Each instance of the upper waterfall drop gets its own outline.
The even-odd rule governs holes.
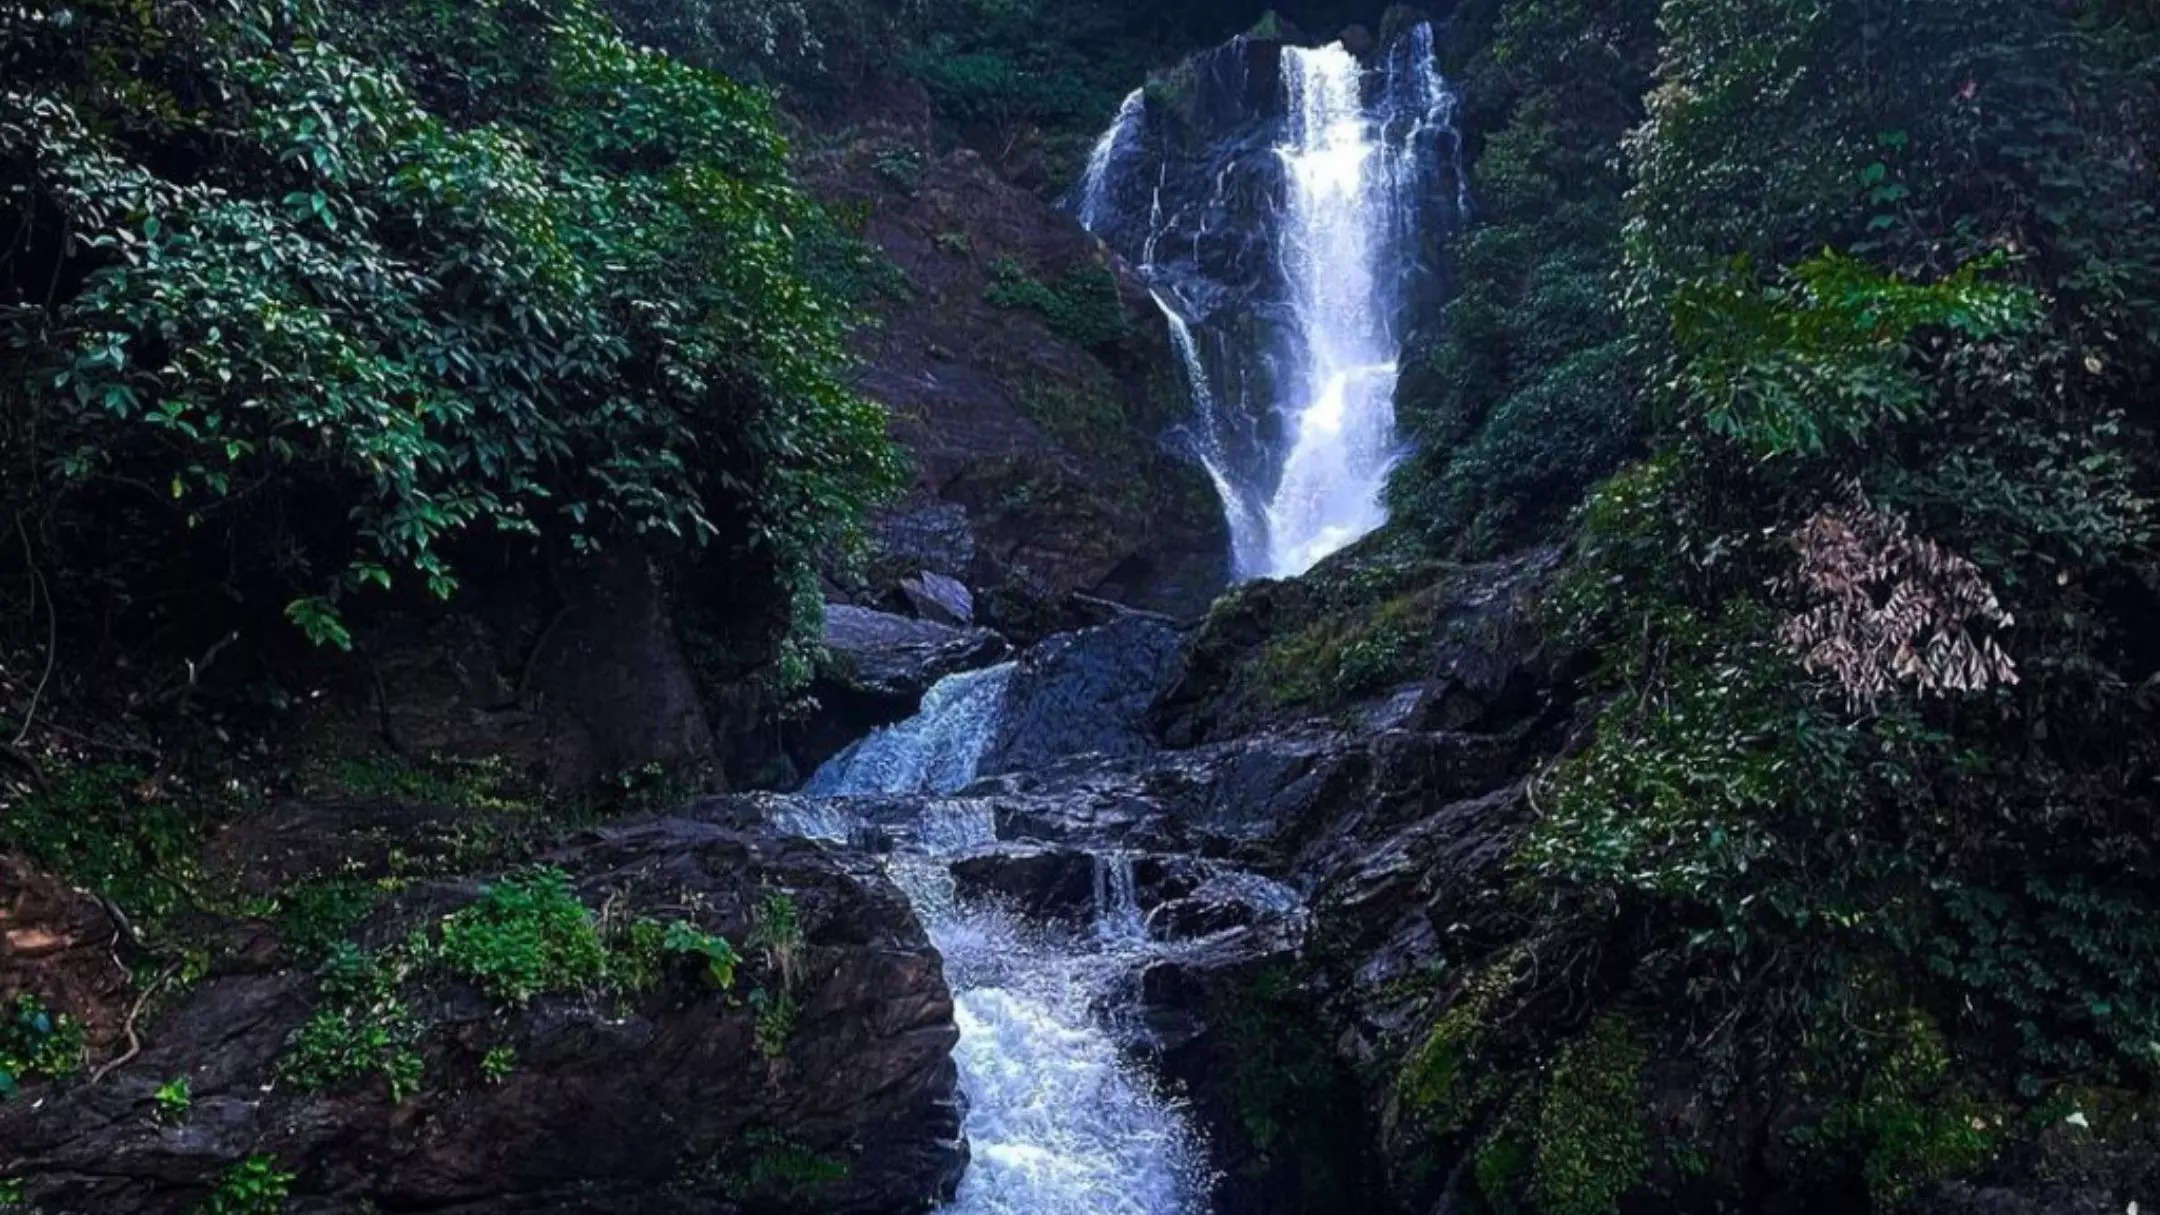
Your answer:
[[[1393,403],[1407,317],[1438,281],[1436,240],[1468,213],[1455,95],[1439,70],[1432,27],[1421,22],[1363,60],[1340,42],[1306,49],[1241,36],[1190,61],[1156,88],[1129,95],[1094,150],[1072,206],[1081,223],[1138,266],[1163,311],[1190,388],[1193,420],[1177,430],[1218,490],[1231,538],[1234,579],[1295,575],[1385,523],[1385,483],[1401,455]]]
[[[1393,396],[1399,348],[1389,326],[1395,300],[1388,299],[1377,258],[1395,218],[1390,175],[1381,171],[1380,120],[1369,113],[1360,96],[1361,67],[1339,42],[1319,49],[1285,48],[1282,69],[1290,107],[1289,140],[1276,149],[1286,169],[1287,192],[1277,250],[1294,317],[1284,363],[1289,371],[1278,406],[1291,439],[1276,489],[1267,506],[1268,542],[1264,575],[1294,575],[1386,522],[1381,494],[1395,457]]]

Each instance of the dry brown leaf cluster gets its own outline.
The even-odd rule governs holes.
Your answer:
[[[1855,484],[1848,504],[1820,510],[1792,535],[1800,563],[1789,585],[1798,588],[1812,604],[1780,626],[1780,639],[1798,653],[1807,670],[1832,674],[1855,706],[1873,706],[1898,683],[1905,683],[1926,694],[1977,690],[2018,681],[2017,667],[1992,634],[2015,623],[1976,565],[1935,542],[1913,534],[1903,515],[1875,507]]]

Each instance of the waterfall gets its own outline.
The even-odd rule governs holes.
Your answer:
[[[1093,859],[1094,928],[1098,936],[1115,943],[1144,942],[1147,936],[1144,919],[1137,897],[1137,883],[1132,856],[1120,854],[1098,854]]]
[[[1276,491],[1266,507],[1269,537],[1266,574],[1293,575],[1386,522],[1381,496],[1395,453],[1393,402],[1397,352],[1377,258],[1394,216],[1375,161],[1380,151],[1377,128],[1360,99],[1360,66],[1339,43],[1318,49],[1286,48],[1282,65],[1291,108],[1289,140],[1276,150],[1285,165],[1288,190],[1278,248],[1293,311],[1287,395],[1279,404],[1292,437]]]
[[[1195,435],[1193,450],[1223,504],[1232,544],[1232,568],[1239,571],[1259,568],[1265,554],[1266,525],[1259,510],[1233,478],[1225,432],[1234,424],[1218,405],[1191,327],[1161,292],[1153,292],[1153,298],[1164,315],[1173,343],[1183,363],[1195,418],[1189,433]]]
[[[1279,90],[1269,102],[1247,84],[1260,44],[1239,38],[1197,59],[1175,121],[1155,126],[1145,94],[1129,98],[1091,157],[1076,213],[1082,224],[1138,263],[1155,294],[1184,367],[1193,407],[1193,451],[1218,491],[1231,537],[1233,573],[1240,578],[1295,575],[1386,522],[1385,484],[1400,455],[1393,405],[1406,309],[1433,277],[1430,236],[1461,222],[1470,207],[1452,89],[1439,71],[1433,28],[1420,22],[1364,63],[1341,45],[1280,48]],[[1153,193],[1141,199],[1138,182],[1150,179]]]
[[[997,838],[989,806],[962,798],[923,802],[911,824],[877,823],[900,842],[888,870],[912,903],[944,962],[960,1036],[953,1053],[968,1106],[965,1123],[972,1159],[949,1211],[955,1215],[1201,1215],[1210,1186],[1203,1147],[1178,1106],[1126,1055],[1106,1024],[1105,1006],[1147,955],[1131,857],[1100,857],[1094,931],[1060,934],[1030,926],[997,909],[964,905],[955,897],[948,859]],[[845,842],[869,826],[852,810],[850,796],[949,789],[967,781],[1005,705],[1012,664],[949,677],[931,688],[917,717],[880,731],[822,767],[799,800],[777,816],[776,825],[798,834]]]
[[[972,781],[992,738],[1016,668],[1010,662],[946,677],[927,690],[918,715],[871,733],[820,766],[802,790],[806,796],[829,797],[876,793],[952,792]]]
[[[1124,99],[1111,125],[1093,145],[1086,165],[1077,203],[1077,216],[1082,225],[1092,231],[1110,212],[1112,179],[1121,155],[1138,134],[1144,112],[1144,89],[1135,89]]]

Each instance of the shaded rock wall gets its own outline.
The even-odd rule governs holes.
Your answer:
[[[1009,628],[1026,607],[1080,590],[1175,614],[1200,612],[1227,578],[1227,537],[1212,490],[1197,465],[1169,449],[1163,436],[1188,407],[1176,360],[1154,306],[1129,270],[1041,197],[1007,181],[975,151],[936,143],[926,97],[913,85],[885,84],[804,155],[806,178],[836,208],[861,216],[862,234],[896,266],[905,286],[873,302],[876,321],[859,339],[862,390],[891,410],[895,434],[915,459],[916,487],[876,528],[887,560],[873,562],[872,581],[850,592],[875,598],[920,568],[959,577],[973,586],[987,623]],[[992,302],[995,289],[1020,279],[1061,291],[1089,275],[1107,275],[1115,284],[1116,331],[1090,338],[1030,307]]]

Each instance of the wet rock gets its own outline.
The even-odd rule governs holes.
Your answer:
[[[1185,897],[1160,904],[1149,913],[1146,920],[1149,936],[1161,940],[1182,940],[1212,936],[1222,932],[1249,927],[1255,922],[1258,913],[1252,906],[1238,901]]]
[[[1276,921],[1303,922],[1304,912],[1298,895],[1286,886],[1260,876],[1224,866],[1204,864],[1191,867],[1205,871],[1205,876],[1188,887],[1180,880],[1151,890],[1160,899],[1148,914],[1149,935],[1157,940],[1172,941],[1203,938]],[[1194,873],[1177,873],[1176,878],[1190,880]]]
[[[902,896],[870,863],[769,833],[737,830],[741,817],[722,803],[708,821],[679,815],[589,833],[547,859],[573,873],[580,897],[611,916],[689,918],[737,943],[747,956],[737,987],[788,982],[749,942],[753,911],[773,890],[789,892],[804,932],[793,966],[796,1015],[777,1054],[760,1048],[756,1013],[688,965],[671,971],[658,988],[627,999],[543,996],[526,1007],[493,1012],[475,992],[442,978],[408,999],[425,1019],[423,1088],[395,1103],[378,1076],[320,1095],[277,1081],[279,1056],[318,1003],[314,976],[231,955],[147,1029],[145,1051],[97,1087],[64,1088],[0,1108],[0,1174],[18,1179],[41,1210],[178,1213],[199,1203],[228,1168],[251,1154],[270,1155],[295,1174],[291,1210],[454,1209],[461,1212],[886,1211],[919,1209],[951,1191],[965,1160],[952,1047],[957,1035],[939,960]],[[398,939],[472,897],[471,884],[439,883],[410,886],[365,925],[367,941]],[[827,1178],[798,1193],[760,1192],[774,1152],[818,1161]],[[150,1093],[175,1075],[189,1078],[195,1099],[183,1118],[152,1118]],[[478,1058],[497,1044],[516,1050],[516,1069],[498,1084],[483,1081]]]
[[[1304,941],[1293,920],[1277,919],[1257,926],[1233,929],[1177,951],[1149,966],[1141,977],[1142,1018],[1160,1070],[1181,1086],[1209,1134],[1212,1164],[1219,1170],[1214,1192],[1215,1210],[1244,1212],[1391,1209],[1380,1200],[1368,1160],[1371,1129],[1354,1073],[1333,1050],[1318,990],[1307,989],[1312,967],[1300,952]]]
[[[1084,922],[1096,913],[1096,861],[1092,854],[1075,849],[1015,842],[992,845],[972,855],[957,858],[950,864],[956,892],[964,899],[995,901],[1033,919]]]
[[[1025,770],[1076,754],[1137,755],[1153,748],[1146,731],[1146,713],[1166,680],[1181,637],[1175,627],[1156,617],[1132,613],[1090,630],[1056,636],[1028,651],[1019,661],[998,730],[977,771],[987,774]]]
[[[987,629],[967,629],[860,608],[844,603],[830,603],[825,606],[825,647],[835,659],[828,680],[866,696],[878,696],[905,705],[919,704],[930,685],[953,673],[995,663],[1008,652],[1004,639]]]
[[[821,666],[809,692],[817,710],[785,735],[786,751],[798,775],[807,776],[825,761],[874,730],[915,714],[927,689],[945,676],[995,663],[1010,651],[1006,642],[995,633],[838,603],[827,605],[824,639],[831,660]]]
[[[900,582],[900,589],[919,617],[958,627],[970,627],[974,619],[974,605],[972,593],[957,579],[926,570],[915,577]]]
[[[1563,703],[1583,660],[1549,642],[1539,625],[1535,605],[1559,558],[1549,547],[1473,567],[1434,562],[1385,530],[1329,559],[1303,580],[1245,583],[1217,604],[1181,655],[1175,673],[1150,716],[1158,737],[1171,746],[1186,747],[1282,730],[1322,715],[1359,721],[1365,730],[1504,732]],[[1343,687],[1328,675],[1336,656],[1325,645],[1393,635],[1398,655],[1381,680]],[[1281,644],[1296,637],[1319,640],[1303,658],[1318,669],[1289,669]]]
[[[862,695],[913,706],[931,684],[947,675],[993,663],[1006,655],[1005,641],[987,630],[962,628],[929,620],[918,620],[845,604],[828,604],[823,641],[836,662],[827,680]]]
[[[972,568],[978,549],[967,509],[956,503],[929,500],[879,515],[870,525],[874,564],[900,570],[916,569],[956,579],[964,579]]]
[[[881,323],[857,330],[858,389],[889,409],[894,437],[911,455],[917,481],[901,513],[877,524],[872,586],[857,601],[883,603],[900,578],[925,569],[963,580],[976,595],[978,618],[1019,637],[1033,632],[1018,622],[1078,589],[1182,614],[1198,614],[1228,579],[1228,538],[1219,505],[1200,466],[1161,441],[1188,409],[1167,333],[1139,275],[1044,198],[1010,179],[1041,161],[1025,139],[999,140],[999,165],[978,152],[931,137],[927,104],[894,98],[860,113],[845,139],[815,142],[803,154],[803,178],[821,198],[864,215],[862,237],[878,247],[908,288],[869,301]],[[1115,322],[1101,338],[1063,331],[1035,308],[1002,306],[991,290],[1015,269],[1053,291],[1106,275],[1115,283]],[[907,189],[897,189],[881,169],[898,153],[919,166]]]

